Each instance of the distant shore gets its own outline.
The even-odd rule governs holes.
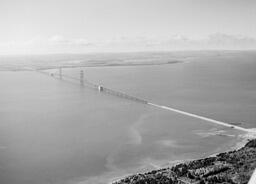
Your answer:
[[[149,183],[174,184],[203,183],[230,183],[234,184],[247,183],[249,180],[251,175],[256,167],[256,140],[255,135],[246,135],[244,141],[237,144],[235,150],[229,151],[222,153],[217,154],[206,158],[189,161],[178,163],[171,167],[163,168],[155,170],[145,173],[141,173],[123,177],[123,179],[116,180],[111,184],[134,184]]]
[[[40,70],[46,70],[62,68],[71,68],[90,67],[112,67],[125,66],[123,67],[130,66],[149,66],[164,65],[173,64],[182,63],[185,61],[177,60],[169,60],[171,61],[145,62],[99,62],[85,63],[81,62],[77,63],[72,63],[72,61],[69,63],[63,63],[59,65],[53,66],[50,65],[50,66],[46,64],[45,66],[40,65],[34,66],[35,69]],[[0,64],[0,71],[29,71],[30,66],[28,65],[20,65],[22,66],[16,65],[10,65],[12,66]]]

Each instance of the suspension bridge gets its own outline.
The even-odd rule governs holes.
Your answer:
[[[256,132],[254,129],[250,129],[244,128],[239,126],[216,120],[203,116],[188,112],[184,111],[174,108],[166,106],[156,104],[140,98],[132,96],[114,89],[111,89],[95,83],[88,81],[84,76],[84,72],[82,69],[80,72],[80,77],[78,78],[64,74],[63,75],[62,68],[59,68],[59,72],[52,73],[42,70],[30,69],[32,70],[51,77],[62,80],[70,80],[74,81],[79,82],[82,87],[88,87],[99,91],[100,92],[110,94],[110,95],[133,101],[151,106],[159,109],[166,110],[180,114],[194,118],[202,120],[207,122],[212,123],[223,126],[242,131],[244,132],[256,134]]]
[[[97,90],[100,92],[102,92],[115,96],[129,100],[131,100],[140,103],[146,104],[148,103],[147,101],[140,98],[135,97],[119,91],[112,89],[106,87],[89,81],[85,78],[83,70],[80,70],[80,76],[79,78],[64,74],[63,75],[62,68],[57,69],[60,71],[52,73],[42,70],[33,70],[40,73],[57,79],[64,80],[74,81],[81,84],[79,86],[86,87]]]

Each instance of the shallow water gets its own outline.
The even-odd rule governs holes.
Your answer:
[[[117,177],[131,173],[156,168],[175,160],[196,158],[209,155],[229,148],[236,143],[237,137],[240,132],[174,113],[95,91],[88,88],[83,88],[77,84],[52,78],[48,76],[32,72],[0,72],[0,81],[0,183],[9,184],[41,184],[106,183]],[[177,64],[153,66],[100,67],[83,68],[87,79],[94,82],[156,103],[173,107],[200,115],[227,122],[243,122],[241,126],[251,128],[255,127],[256,117],[255,113],[256,109],[256,65],[255,58],[247,55],[226,57],[206,57]],[[81,68],[74,69],[64,69],[62,73],[78,77]]]

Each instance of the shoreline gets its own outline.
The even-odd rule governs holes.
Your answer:
[[[109,62],[95,63],[83,63],[85,64],[77,63],[78,64],[72,63],[61,63],[60,65],[52,66],[36,66],[36,70],[52,70],[60,68],[60,67],[64,69],[81,68],[85,68],[104,67],[124,67],[143,66],[155,66],[168,65],[184,63],[187,60],[174,60],[176,59],[172,60],[159,62],[136,62],[138,63],[133,62],[107,63]],[[0,64],[0,71],[31,71],[30,67],[29,65],[19,66],[7,66],[3,65],[2,67]]]
[[[236,168],[231,164],[224,160],[219,157],[226,156],[228,155],[237,154],[234,160],[238,160],[245,156],[242,155],[253,155],[253,158],[248,158],[243,162],[253,163],[251,162],[247,162],[251,159],[253,161],[254,167],[249,170],[249,172],[243,173],[235,173],[238,174],[245,175],[248,177],[240,179],[248,182],[253,171],[256,166],[256,134],[255,129],[251,129],[253,130],[244,134],[240,134],[237,138],[242,140],[237,142],[235,146],[233,146],[225,151],[221,151],[202,158],[194,159],[177,160],[169,162],[168,166],[165,166],[145,173],[141,173],[129,174],[113,178],[110,184],[130,184],[128,183],[137,184],[144,183],[149,181],[154,182],[159,182],[159,179],[164,179],[165,182],[170,184],[180,182],[180,184],[185,184],[191,182],[200,182],[205,183],[208,178],[211,182],[219,179],[227,182],[232,180],[231,173],[235,171],[228,173],[224,173]],[[209,165],[201,164],[201,167],[193,169],[193,162],[196,166],[200,162],[208,161],[210,160],[214,161]],[[195,175],[196,171],[204,172],[204,174],[201,173],[201,176],[190,176],[191,172]],[[186,170],[186,172],[180,173],[181,169]],[[209,178],[201,177],[206,174]],[[232,164],[241,164],[240,162]],[[192,165],[192,168],[189,169],[189,167],[188,167]],[[169,176],[166,178],[167,174]],[[240,181],[236,183],[241,183]],[[209,173],[214,172],[211,174]]]
[[[231,128],[230,130],[235,130],[239,132],[235,135],[231,137],[233,137],[231,141],[223,146],[220,146],[210,152],[206,152],[201,155],[202,156],[196,157],[183,159],[179,159],[170,161],[166,160],[166,162],[161,164],[158,164],[157,167],[153,168],[147,168],[146,171],[142,171],[134,169],[135,172],[131,171],[117,175],[111,178],[108,178],[107,181],[108,184],[122,184],[118,182],[124,179],[131,177],[135,175],[142,175],[148,172],[159,170],[162,170],[167,168],[174,167],[180,164],[184,164],[198,160],[206,159],[211,157],[215,157],[220,154],[222,153],[229,152],[240,149],[245,146],[249,139],[256,139],[256,128],[242,128],[246,130],[247,131],[243,131],[239,129],[235,129]],[[215,136],[221,136],[226,134],[220,134],[216,133]],[[144,164],[147,165],[152,165],[150,164],[152,163],[148,162]]]

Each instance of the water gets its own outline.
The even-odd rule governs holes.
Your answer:
[[[76,84],[56,79],[34,72],[0,72],[0,183],[7,184],[69,184],[106,183],[120,176],[163,166],[172,161],[203,157],[234,146],[240,132],[174,113],[98,92],[87,88],[83,88]],[[160,104],[176,108],[221,121],[238,123],[243,122],[241,126],[254,129],[256,120],[256,70],[255,56],[244,54],[224,56],[212,56],[193,59],[182,63],[154,66],[96,67],[84,68],[87,79],[96,83]],[[74,69],[64,69],[62,73],[78,77],[81,68]]]

